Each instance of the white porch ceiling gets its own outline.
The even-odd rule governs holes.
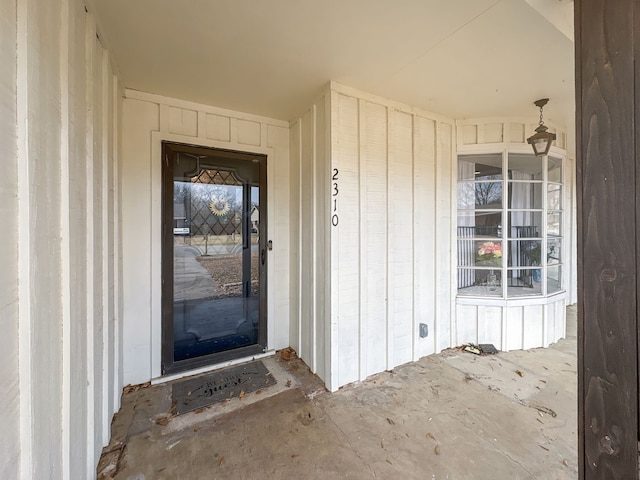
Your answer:
[[[545,109],[545,120],[572,128],[574,109],[574,54],[567,21],[573,6],[568,0],[154,0],[92,0],[89,5],[96,15],[100,32],[127,87],[163,95],[289,121],[304,111],[330,80],[457,119],[503,115],[537,117],[533,101],[544,96],[552,99]]]

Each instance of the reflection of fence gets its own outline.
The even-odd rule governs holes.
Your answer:
[[[458,251],[458,265],[461,267],[470,267],[476,265],[476,251],[474,238],[476,239],[484,237],[500,238],[502,234],[500,226],[459,226],[457,243]],[[462,288],[474,285],[480,283],[476,278],[478,273],[485,277],[488,272],[483,270],[479,272],[471,269],[458,268],[458,288]]]
[[[500,226],[459,226],[457,232],[458,266],[458,289],[483,284],[489,271],[484,269],[464,268],[476,266],[476,241],[482,241],[486,238],[500,239],[502,234]],[[510,238],[508,242],[507,255],[509,267],[529,267],[534,265],[534,250],[540,248],[540,240],[531,240],[538,236],[538,228],[534,226],[513,226],[510,230]],[[532,287],[532,269],[525,269],[513,268],[508,270],[507,275],[508,286],[523,286]]]
[[[513,226],[511,229],[511,238],[516,239],[526,239],[509,241],[509,266],[516,267],[526,267],[533,266],[535,262],[539,262],[539,255],[541,244],[540,240],[534,240],[530,239],[538,236],[538,230],[536,226]],[[520,286],[533,287],[532,278],[532,270],[515,268],[509,271],[509,286]],[[535,253],[537,248],[537,259]]]
[[[242,216],[240,211],[231,210],[220,216],[216,215],[212,213],[208,203],[192,201],[190,211],[191,217],[190,221],[191,235],[225,235],[240,234],[242,231]]]

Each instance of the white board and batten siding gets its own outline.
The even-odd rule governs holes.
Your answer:
[[[457,339],[459,344],[471,343],[478,344],[493,344],[497,348],[504,351],[543,347],[547,347],[565,336],[566,328],[566,299],[561,294],[558,298],[547,303],[529,301],[520,305],[510,305],[506,302],[501,305],[491,305],[488,301],[482,305],[472,305],[468,299],[465,303],[456,304],[457,330]]]
[[[267,349],[279,349],[289,346],[289,292],[290,212],[289,124],[282,121],[127,89],[123,105],[123,161],[122,182],[123,186],[124,322],[123,354],[125,383],[137,384],[156,379],[161,382],[161,151],[162,140],[267,155],[267,238],[273,242],[273,250],[268,253],[268,315]],[[149,239],[149,243],[140,239]]]
[[[473,343],[489,343],[504,351],[542,347],[546,347],[566,336],[566,306],[575,300],[577,288],[575,270],[576,247],[575,228],[575,213],[574,160],[567,157],[568,142],[566,131],[550,125],[549,131],[558,135],[552,152],[564,159],[564,194],[563,213],[564,249],[567,253],[563,261],[565,291],[547,298],[515,298],[506,300],[474,299],[466,297],[458,298],[455,306],[456,324],[456,344]],[[528,152],[530,147],[526,143],[526,137],[532,134],[538,125],[530,119],[515,119],[486,118],[482,119],[469,119],[457,122],[457,153],[501,152],[506,148]]]
[[[97,27],[93,15],[80,0],[52,0],[48,2],[0,2],[0,57],[3,66],[0,76],[0,141],[5,169],[0,184],[0,199],[3,227],[0,244],[6,257],[0,276],[0,311],[5,322],[0,346],[6,357],[0,370],[0,383],[6,399],[0,421],[4,428],[0,445],[5,461],[0,463],[0,478],[93,478],[102,448],[109,441],[111,417],[119,407],[122,388],[120,357],[121,308],[120,295],[121,263],[119,165],[118,148],[122,89],[110,56],[97,37]]]
[[[451,346],[454,300],[451,255],[453,228],[451,211],[453,198],[454,126],[451,120],[331,82],[324,95],[301,117],[292,122],[292,178],[300,178],[292,203],[300,203],[298,224],[292,231],[292,260],[297,282],[292,283],[292,318],[293,346],[331,390]],[[429,333],[426,338],[419,338],[419,323],[428,324]],[[304,260],[309,256],[317,259],[314,264]],[[307,335],[310,328],[316,337]]]
[[[291,324],[290,344],[315,373],[324,379],[329,370],[330,350],[328,323],[324,321],[330,311],[328,284],[330,275],[328,225],[330,221],[328,209],[322,206],[329,194],[329,127],[330,119],[329,96],[324,94],[301,116],[290,123],[291,205],[291,273],[290,308]]]

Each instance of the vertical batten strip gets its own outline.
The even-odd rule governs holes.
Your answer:
[[[437,286],[440,280],[440,269],[438,263],[438,256],[437,254],[441,241],[439,241],[439,223],[438,200],[441,195],[440,188],[440,183],[438,175],[440,170],[439,164],[442,160],[442,149],[440,143],[441,135],[440,126],[440,122],[435,122],[434,131],[434,136],[435,158],[433,174],[434,174],[434,190],[435,194],[433,207],[436,214],[433,220],[434,242],[433,266],[434,274],[434,326],[433,330],[434,340],[434,353],[440,352],[440,344],[441,330],[440,325],[441,321],[439,315],[441,313],[439,291]]]
[[[339,341],[340,341],[339,330],[339,310],[340,290],[338,270],[339,264],[339,238],[336,227],[330,228],[331,258],[330,266],[331,278],[331,303],[330,326],[330,368],[327,380],[327,385],[330,391],[335,391],[341,386],[340,379],[340,372],[339,359],[341,352]],[[337,158],[340,154],[339,148],[340,126],[339,121],[340,117],[339,108],[339,94],[332,89],[330,93],[331,109],[331,157],[330,173],[337,164]]]
[[[411,216],[412,222],[411,241],[412,245],[410,259],[411,257],[411,295],[410,299],[411,303],[411,361],[417,360],[418,356],[418,349],[417,342],[419,337],[417,336],[419,325],[418,316],[416,310],[417,306],[416,297],[416,264],[415,260],[417,247],[416,236],[417,229],[416,224],[418,217],[416,210],[416,166],[417,158],[416,149],[417,145],[416,134],[416,115],[412,114],[411,117]]]
[[[60,213],[61,277],[61,299],[62,355],[62,375],[61,448],[62,456],[61,460],[62,478],[71,479],[70,451],[71,451],[71,354],[72,350],[71,339],[71,302],[70,245],[71,241],[70,228],[70,127],[69,69],[70,63],[70,17],[69,0],[61,0],[60,45],[60,78],[61,122],[60,149],[61,161],[60,184]]]
[[[118,78],[114,73],[112,85],[112,109],[111,116],[113,135],[112,139],[113,157],[112,179],[114,188],[113,197],[114,199],[111,214],[114,220],[113,239],[114,244],[113,265],[114,273],[113,277],[114,305],[114,315],[113,350],[114,354],[112,359],[114,375],[114,381],[112,387],[112,394],[114,411],[120,410],[121,394],[123,385],[122,378],[122,340],[121,336],[122,308],[121,282],[122,268],[121,209],[120,166],[119,142],[120,112],[120,106],[121,98]]]
[[[32,242],[30,228],[31,219],[30,198],[29,191],[30,187],[29,118],[29,68],[28,37],[29,15],[28,2],[17,2],[17,74],[16,95],[17,129],[18,205],[18,299],[19,320],[18,324],[19,344],[20,436],[20,475],[23,480],[31,479],[33,475],[33,448],[34,430],[32,405],[33,401],[31,347],[32,335],[31,288],[31,246]]]
[[[327,242],[328,202],[326,192],[328,181],[326,170],[327,166],[326,125],[326,115],[328,111],[325,105],[325,100],[324,96],[315,102],[314,137],[315,155],[313,196],[314,224],[314,236],[315,252],[313,261],[315,274],[314,279],[314,317],[313,344],[314,372],[321,378],[325,378],[325,352],[324,348],[326,319],[325,318],[327,312],[326,303],[327,293],[325,287],[328,270],[325,266],[326,258],[325,253]]]
[[[508,351],[509,349],[508,337],[509,333],[507,330],[508,318],[508,308],[502,308],[501,311],[501,350]]]
[[[101,197],[102,243],[102,333],[102,410],[101,414],[102,420],[101,432],[103,446],[109,443],[109,428],[111,417],[110,407],[111,397],[108,392],[112,387],[109,381],[110,363],[109,350],[110,314],[109,290],[110,286],[109,269],[110,256],[109,251],[109,177],[108,165],[110,161],[109,154],[109,73],[110,57],[108,52],[97,43],[97,48],[102,48],[101,72],[102,76],[101,87],[101,106],[100,110],[101,122],[101,171],[101,186],[100,193]]]
[[[94,338],[94,310],[93,306],[94,288],[94,229],[93,222],[94,174],[93,170],[94,152],[94,117],[93,70],[95,43],[95,23],[91,14],[87,12],[85,28],[85,46],[86,109],[87,113],[86,122],[86,168],[85,172],[86,194],[85,212],[86,216],[86,281],[85,285],[87,329],[86,334],[87,359],[86,372],[87,377],[86,388],[87,415],[86,436],[86,459],[94,458],[95,407],[95,399],[93,393],[95,387],[94,368],[95,357]],[[94,474],[89,461],[87,463],[87,478]]]
[[[367,303],[368,281],[367,271],[368,267],[367,255],[368,227],[369,218],[366,199],[367,183],[365,179],[368,171],[367,140],[366,130],[367,126],[366,109],[366,101],[358,98],[358,113],[359,123],[358,127],[359,147],[359,199],[360,233],[359,243],[360,249],[360,265],[359,306],[360,310],[359,319],[359,330],[358,334],[359,342],[359,380],[366,378],[368,369],[367,354],[368,336],[374,334],[368,327],[368,307]]]
[[[296,305],[296,329],[293,336],[296,342],[294,346],[296,350],[300,353],[302,323],[302,309],[301,296],[302,274],[302,237],[303,221],[300,206],[302,202],[302,174],[301,170],[302,156],[302,146],[301,142],[302,132],[302,117],[300,117],[294,127],[293,144],[294,148],[296,167],[295,176],[297,180],[297,189],[295,193],[296,198],[294,203],[297,215],[294,216],[297,223],[297,229],[295,241],[297,248],[297,258],[294,259],[296,266],[296,285],[294,294]]]
[[[314,309],[313,300],[313,205],[313,153],[314,149],[313,142],[313,121],[314,111],[312,107],[302,115],[301,145],[301,185],[305,187],[301,189],[300,216],[303,220],[303,227],[301,231],[301,257],[302,261],[301,268],[301,289],[300,296],[302,308],[299,355],[308,364],[312,364],[311,357],[312,352],[311,339],[311,329],[313,325],[313,313]]]
[[[197,110],[197,135],[198,139],[206,139],[207,135],[206,128],[206,113],[201,110]]]
[[[268,125],[262,122],[259,123],[260,135],[259,146],[266,148],[268,148],[269,144],[268,143]]]
[[[416,362],[421,356],[420,336],[415,334],[425,314],[422,307],[419,293],[423,285],[422,277],[423,251],[421,239],[424,235],[423,217],[419,206],[426,203],[422,197],[424,192],[423,162],[421,143],[422,139],[420,127],[421,119],[415,114],[413,120],[412,136],[413,140],[412,147],[413,158],[412,167],[412,180],[413,184],[412,195],[413,238],[412,263],[413,267],[412,284],[412,325],[414,332],[412,344],[412,360]]]
[[[150,340],[152,344],[160,346],[162,342],[162,327],[155,328],[154,319],[162,319],[162,238],[162,165],[164,160],[162,156],[162,132],[152,131],[150,148],[151,152],[150,160],[148,164],[148,170],[150,178],[148,183],[151,207],[149,213],[149,234],[148,239],[150,264],[149,262],[148,282],[151,287],[147,297],[150,304],[150,314],[148,319],[150,327]],[[161,376],[161,369],[162,361],[160,348],[155,349],[151,348],[151,379]],[[159,120],[160,126],[168,124],[167,116],[170,110],[164,110],[165,116],[161,107]]]
[[[386,306],[386,331],[387,335],[386,342],[386,369],[389,370],[393,368],[394,350],[393,352],[394,342],[394,326],[395,316],[392,312],[392,308],[393,302],[391,297],[393,276],[390,261],[392,257],[390,254],[392,229],[390,227],[390,213],[392,210],[392,189],[390,185],[391,171],[391,165],[393,161],[395,152],[393,144],[394,120],[394,109],[389,107],[387,111],[387,128],[386,135],[387,143],[386,180],[386,208],[387,212],[386,231],[386,237],[385,262],[387,266],[386,288],[385,297],[387,299]]]
[[[446,231],[448,235],[447,241],[448,245],[448,271],[447,306],[447,317],[449,321],[449,344],[442,348],[446,348],[454,346],[458,344],[456,335],[457,329],[457,321],[455,305],[455,301],[457,293],[457,254],[455,249],[456,241],[456,234],[457,218],[453,215],[457,210],[457,151],[455,145],[455,124],[447,124],[447,131],[448,146],[447,161],[449,166],[447,183],[448,193],[448,221]]]
[[[317,224],[317,197],[316,193],[317,179],[316,168],[317,170],[317,108],[315,104],[312,106],[311,123],[311,143],[312,148],[311,153],[312,157],[311,166],[311,182],[310,186],[311,204],[310,227],[311,233],[311,260],[310,264],[311,272],[311,289],[310,296],[311,306],[310,311],[311,315],[310,324],[310,339],[309,346],[310,350],[309,355],[312,372],[317,372],[316,345],[317,311],[316,307],[317,295],[317,272],[315,259],[317,258],[317,239],[318,235]]]
[[[93,385],[92,392],[94,430],[92,434],[93,450],[89,458],[95,458],[99,457],[103,440],[103,415],[105,399],[102,393],[105,387],[103,383],[103,374],[105,366],[103,362],[104,342],[103,331],[104,311],[105,307],[103,292],[104,275],[103,266],[104,249],[103,238],[103,218],[104,214],[103,193],[103,167],[104,163],[103,148],[104,141],[103,130],[102,104],[103,100],[103,58],[105,53],[97,35],[97,27],[94,16],[93,27],[94,31],[93,42],[92,95],[93,107],[91,119],[93,126],[93,161],[92,170],[93,194],[88,201],[92,208],[90,220],[93,226],[92,239],[93,290],[89,301],[93,307],[93,334],[92,339],[94,351],[91,360],[93,372]]]
[[[325,218],[323,236],[325,240],[323,266],[325,268],[324,285],[324,315],[322,319],[323,325],[323,361],[324,369],[322,378],[326,379],[327,385],[331,385],[332,360],[332,324],[331,317],[332,313],[331,304],[331,296],[332,280],[331,267],[332,249],[331,236],[330,215],[327,214]],[[325,130],[323,169],[325,173],[325,180],[322,192],[324,198],[329,198],[331,173],[332,143],[333,136],[332,127],[333,116],[331,92],[327,92],[323,98],[324,104],[324,132]]]
[[[301,117],[298,123],[298,175],[299,179],[298,200],[297,206],[299,215],[298,240],[298,250],[299,254],[298,265],[298,320],[297,343],[298,353],[301,354],[302,342],[303,319],[302,315],[303,309],[302,295],[303,257],[303,252],[302,233],[304,230],[304,224],[302,212],[303,179],[302,168],[303,159],[302,150],[302,132],[303,126]]]
[[[160,103],[159,108],[159,131],[164,134],[169,134],[170,130],[169,121],[170,123],[170,108],[168,105]]]

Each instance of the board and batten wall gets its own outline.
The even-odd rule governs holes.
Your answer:
[[[452,120],[337,84],[332,82],[322,97],[303,115],[291,123],[292,213],[292,345],[332,392],[344,385],[452,346],[454,339],[454,285],[452,252],[454,220],[452,215],[455,153],[454,124]],[[419,323],[428,324],[428,337],[419,338]]]
[[[94,18],[79,0],[24,1],[0,0],[0,125],[0,143],[4,168],[0,181],[0,207],[4,224],[0,238],[4,260],[0,275],[0,312],[4,321],[1,348],[5,356],[0,369],[0,385],[5,395],[0,421],[2,426],[0,478],[43,479],[94,478],[101,448],[109,442],[111,417],[119,407],[122,388],[120,357],[120,259],[118,141],[121,89],[108,52],[98,39]]]
[[[563,260],[563,273],[564,291],[549,298],[515,298],[507,300],[474,299],[459,296],[456,303],[456,338],[458,344],[471,343],[489,343],[504,351],[548,346],[566,335],[566,306],[575,302],[577,289],[575,264],[576,252],[575,208],[575,161],[567,156],[567,150],[572,150],[566,131],[549,124],[549,131],[558,135],[550,154],[563,158],[563,196],[563,250],[566,254]],[[457,150],[459,154],[501,152],[505,149],[530,153],[530,148],[526,143],[526,138],[534,132],[538,124],[530,119],[481,118],[457,121]]]
[[[161,142],[168,141],[267,155],[267,217],[268,239],[273,241],[273,250],[268,253],[268,349],[279,349],[289,346],[289,248],[290,236],[289,231],[290,213],[289,124],[286,122],[132,90],[126,90],[123,105],[122,162],[122,218],[124,273],[123,310],[124,384],[138,384],[153,380],[161,381]]]

